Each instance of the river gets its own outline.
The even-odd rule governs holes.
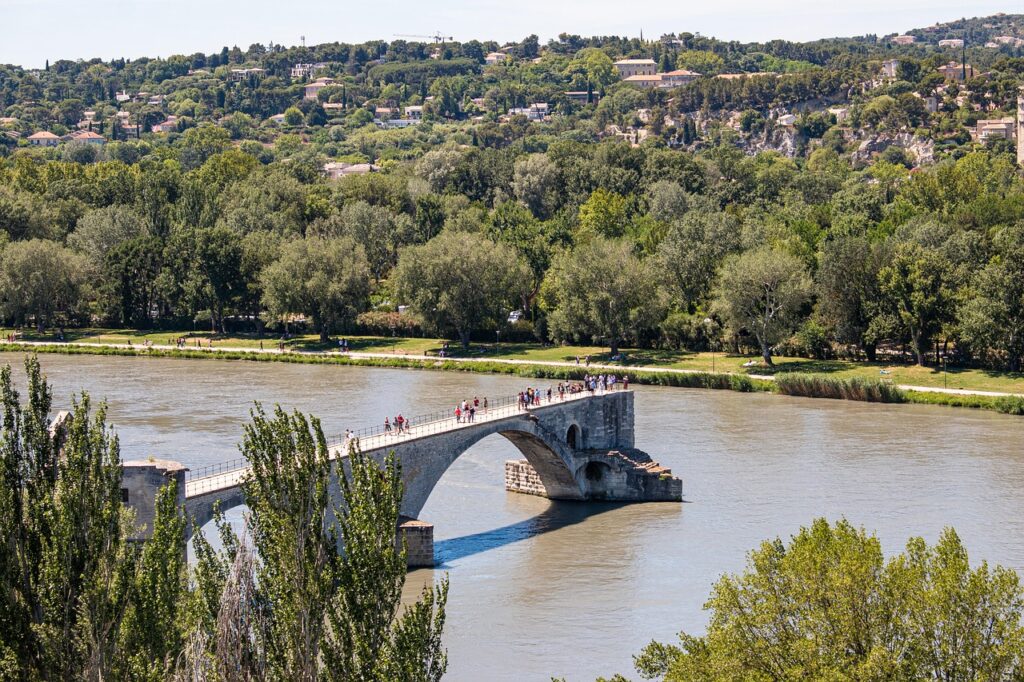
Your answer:
[[[912,534],[934,541],[944,526],[955,526],[975,562],[984,559],[1024,572],[1024,419],[980,411],[924,406],[896,406],[715,391],[638,387],[636,393],[636,444],[683,478],[685,503],[626,506],[560,503],[504,492],[503,462],[519,453],[499,435],[484,440],[461,457],[444,476],[420,516],[434,525],[439,568],[412,573],[406,590],[411,597],[426,581],[447,572],[451,582],[446,633],[450,680],[588,680],[620,671],[632,677],[631,656],[653,638],[668,642],[682,629],[699,634],[707,620],[701,606],[720,573],[743,569],[747,552],[767,537],[788,536],[817,516],[844,517],[878,533],[886,552],[897,552]],[[126,459],[151,455],[175,459],[193,467],[237,457],[242,428],[254,399],[319,415],[328,434],[381,422],[385,414],[413,415],[453,406],[457,399],[514,394],[528,382],[517,378],[471,374],[272,363],[43,355],[40,360],[54,388],[55,410],[67,406],[74,391],[88,390],[96,401],[105,398]],[[20,365],[21,355],[2,354],[2,362]]]

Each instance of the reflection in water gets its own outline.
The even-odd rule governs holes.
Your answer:
[[[435,559],[438,563],[438,568],[447,569],[449,563],[483,552],[492,550],[581,522],[593,516],[625,506],[621,503],[578,503],[553,501],[550,507],[543,512],[528,519],[490,530],[442,540],[435,543]]]
[[[636,399],[636,444],[682,477],[687,504],[577,505],[504,492],[503,461],[522,455],[500,435],[486,438],[461,456],[442,478],[420,515],[435,526],[435,542],[443,568],[410,573],[405,594],[412,599],[424,584],[448,573],[451,583],[445,640],[450,660],[448,681],[546,681],[559,675],[575,682],[632,670],[632,656],[652,639],[671,641],[680,629],[699,634],[707,622],[702,607],[717,576],[742,569],[747,552],[768,537],[787,537],[817,516],[842,517],[876,532],[886,552],[895,552],[914,534],[934,542],[944,526],[954,525],[975,561],[984,558],[1024,572],[1024,516],[1019,513],[1024,482],[1024,419],[979,411],[790,398],[770,395],[639,387]],[[234,457],[253,400],[319,415],[328,434],[383,422],[383,417],[452,408],[459,399],[514,394],[528,381],[512,377],[271,363],[42,355],[43,367],[55,385],[55,409],[67,406],[71,393],[86,388],[96,400],[107,398],[125,457],[164,456],[197,467]],[[244,509],[229,510],[228,519],[241,520]],[[21,355],[7,355],[6,360],[20,367]]]

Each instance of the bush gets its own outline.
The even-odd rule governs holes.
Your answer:
[[[907,398],[903,391],[892,385],[872,379],[855,378],[841,379],[819,375],[799,373],[776,375],[776,384],[778,392],[788,395],[808,397],[854,400],[873,402],[896,403],[906,402]]]
[[[421,336],[421,322],[418,316],[408,313],[371,311],[358,314],[356,321],[358,332],[374,335],[391,335],[393,330],[396,335],[405,337],[412,336]]]

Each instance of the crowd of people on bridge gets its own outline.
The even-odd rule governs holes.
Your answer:
[[[629,390],[629,375],[621,377],[610,374],[585,375],[581,381],[560,382],[555,386],[550,386],[545,389],[529,387],[518,393],[516,403],[518,410],[522,411],[556,401],[563,401],[583,393],[594,395],[621,389]],[[489,407],[488,397],[480,398],[475,396],[471,399],[465,399],[457,403],[452,413],[457,424],[475,424],[478,414],[487,414]],[[412,423],[400,413],[394,417],[385,417],[380,435],[398,437],[412,435]],[[346,430],[344,441],[346,450],[354,442],[359,443],[353,432]]]

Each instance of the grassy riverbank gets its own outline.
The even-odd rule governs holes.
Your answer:
[[[735,373],[695,371],[669,371],[656,367],[644,369],[633,365],[627,369],[633,384],[755,392],[770,392],[803,397],[897,403],[912,403],[994,410],[1005,414],[1024,415],[1024,397],[1007,396],[964,395],[901,389],[889,382],[875,378],[845,377],[804,373],[779,373],[771,380]],[[107,344],[100,346],[80,344],[72,343],[32,345],[0,343],[0,352],[38,352],[43,353],[136,356],[159,358],[214,359],[311,364],[324,364],[500,374],[560,381],[579,380],[591,370],[581,365],[531,364],[520,359],[515,363],[493,358],[457,359],[394,357],[366,357],[323,352],[292,352],[272,353],[241,350],[182,349],[147,348],[140,346],[129,348]]]
[[[837,379],[879,380],[896,385],[992,392],[1024,394],[1024,373],[1011,373],[972,368],[919,367],[906,364],[856,362],[845,360],[822,361],[792,357],[776,357],[774,367],[766,367],[757,356],[655,349],[625,349],[621,360],[612,361],[606,348],[591,346],[546,346],[536,344],[504,343],[475,344],[466,352],[453,343],[449,349],[451,357],[484,361],[494,359],[544,363],[573,363],[589,356],[593,363],[615,365],[633,372],[649,369],[677,369],[697,372],[779,376],[794,373],[822,375]],[[131,343],[138,346],[147,341],[157,345],[172,345],[177,337],[186,337],[188,349],[194,349],[197,341],[205,350],[212,339],[214,347],[276,350],[280,341],[271,337],[259,338],[254,335],[213,335],[209,332],[77,329],[65,331],[66,342],[111,345]],[[394,338],[382,336],[346,337],[352,352],[389,353],[400,355],[438,355],[444,340],[433,338]],[[337,351],[337,340],[327,344],[321,343],[316,335],[297,335],[284,342],[284,349],[306,353]],[[53,333],[37,334],[19,332],[19,338],[27,341],[52,342],[57,339]],[[0,338],[6,338],[11,330],[0,329]]]

